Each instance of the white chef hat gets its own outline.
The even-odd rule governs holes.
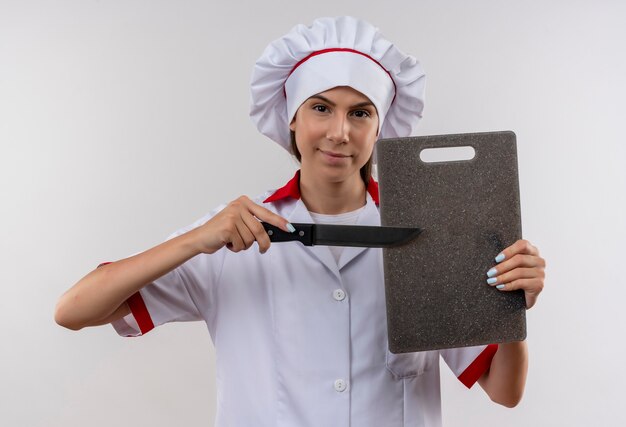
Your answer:
[[[270,44],[255,64],[251,82],[251,99],[250,116],[260,132],[278,143],[291,153],[289,125],[300,105],[311,96],[339,86],[349,86],[367,96],[375,106],[379,117],[379,138],[410,136],[421,117],[424,103],[424,91],[425,75],[418,61],[413,57],[405,54],[383,37],[377,28],[362,20],[352,17],[318,18],[311,26],[297,25],[288,33]]]

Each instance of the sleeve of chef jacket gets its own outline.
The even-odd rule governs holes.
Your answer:
[[[126,300],[131,310],[131,314],[111,323],[118,335],[130,337],[143,335],[155,327],[169,322],[205,320],[214,313],[213,307],[215,290],[223,262],[226,249],[222,249],[211,255],[203,254],[198,255],[146,286]],[[168,240],[184,233],[203,224],[222,208],[222,206],[189,226],[177,231],[169,236]]]
[[[446,349],[440,351],[441,356],[452,371],[457,377],[466,387],[471,388],[482,375],[489,369],[492,359],[499,347],[495,344],[491,344],[486,346],[482,346],[458,348]]]

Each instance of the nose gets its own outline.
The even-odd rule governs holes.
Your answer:
[[[349,141],[349,122],[345,116],[341,115],[335,115],[328,121],[328,127],[326,137],[330,140],[337,144],[344,143]]]

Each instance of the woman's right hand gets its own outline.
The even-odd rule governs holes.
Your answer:
[[[295,230],[287,220],[273,212],[255,203],[246,196],[240,196],[203,225],[192,231],[196,236],[199,245],[199,249],[202,253],[211,254],[225,246],[234,253],[250,248],[256,240],[260,253],[264,253],[269,249],[270,243],[269,236],[259,220],[269,223],[290,233]]]

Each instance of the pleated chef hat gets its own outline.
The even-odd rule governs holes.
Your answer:
[[[362,20],[352,17],[318,18],[311,26],[297,25],[287,34],[271,43],[256,62],[252,75],[250,116],[260,132],[278,143],[291,153],[289,125],[300,105],[311,96],[339,86],[349,86],[367,96],[376,107],[379,118],[379,138],[410,136],[421,117],[424,103],[424,91],[425,75],[418,61],[413,57],[405,54],[383,37],[377,28]]]

